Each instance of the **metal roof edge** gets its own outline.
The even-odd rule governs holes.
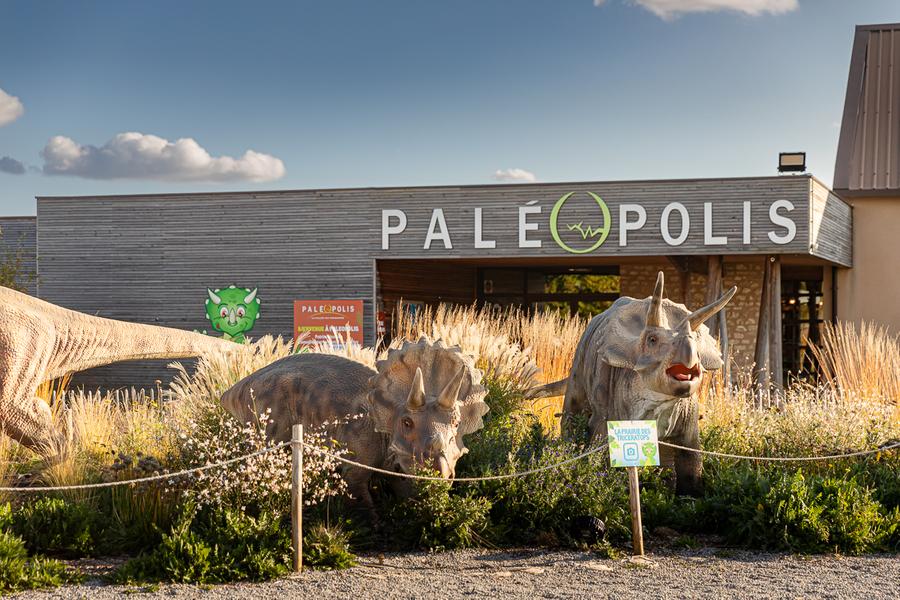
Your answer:
[[[815,179],[809,172],[797,175],[778,175],[735,177],[683,178],[607,180],[560,181],[552,182],[465,184],[457,185],[383,186],[285,189],[201,192],[186,192],[135,194],[84,195],[76,196],[35,196],[35,200],[67,200],[144,198],[210,196],[234,196],[260,194],[259,195],[324,192],[356,192],[372,190],[425,190],[487,188],[524,188],[538,186],[577,186],[599,184],[648,184],[671,183],[698,183],[748,181],[788,181],[802,178]],[[817,180],[828,188],[830,187]]]

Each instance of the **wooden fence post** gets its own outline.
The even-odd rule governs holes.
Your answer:
[[[626,467],[628,475],[630,508],[632,524],[633,546],[633,556],[644,556],[643,538],[641,514],[640,497],[638,471],[638,467]]]
[[[302,572],[302,510],[303,500],[302,495],[303,473],[303,424],[295,424],[292,428],[292,513],[292,518],[293,572]]]

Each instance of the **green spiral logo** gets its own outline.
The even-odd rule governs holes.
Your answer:
[[[593,199],[600,209],[602,217],[602,226],[595,228],[589,225],[585,226],[583,221],[575,224],[567,224],[566,228],[570,231],[577,231],[585,241],[591,238],[597,238],[590,247],[582,249],[573,248],[563,241],[559,234],[558,223],[559,214],[563,206],[575,192],[565,193],[555,204],[550,215],[550,228],[553,239],[559,246],[568,252],[578,254],[585,254],[593,251],[602,245],[608,236],[611,226],[611,218],[609,209],[604,201],[596,194],[592,192],[587,192]]]

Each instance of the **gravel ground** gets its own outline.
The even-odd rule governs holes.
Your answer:
[[[147,587],[107,586],[95,578],[82,585],[43,592],[27,592],[15,598],[79,598],[102,599],[137,593],[138,598],[300,598],[441,598],[483,597],[500,598],[622,598],[630,595],[645,598],[833,598],[900,599],[900,555],[878,555],[862,557],[817,556],[804,557],[781,554],[764,554],[717,548],[704,548],[695,550],[656,550],[648,555],[649,562],[600,559],[589,553],[538,550],[502,551],[477,550],[432,554],[419,553],[361,557],[360,566],[340,572],[305,571],[302,575],[265,583],[215,586],[165,585]],[[81,567],[102,572],[109,564],[81,563]]]

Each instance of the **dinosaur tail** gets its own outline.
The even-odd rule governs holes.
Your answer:
[[[534,387],[525,392],[525,399],[537,399],[541,398],[562,396],[565,394],[568,384],[568,378]]]
[[[113,320],[74,312],[66,328],[64,345],[69,351],[62,354],[54,376],[122,361],[137,360],[190,358],[218,352],[233,352],[240,348],[239,344],[203,334],[172,328]]]

